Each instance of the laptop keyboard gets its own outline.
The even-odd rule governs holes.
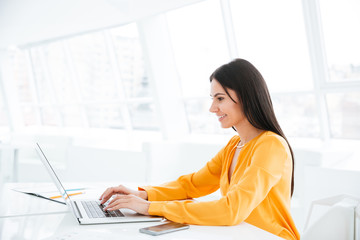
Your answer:
[[[120,210],[110,211],[104,211],[103,208],[107,207],[104,205],[99,204],[99,202],[95,201],[81,201],[82,205],[84,208],[89,218],[97,218],[116,217],[124,217],[124,215]]]

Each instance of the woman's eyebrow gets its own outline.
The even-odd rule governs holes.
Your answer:
[[[213,96],[210,94],[210,97],[218,97],[216,96],[223,95],[227,95],[224,93],[217,93]]]

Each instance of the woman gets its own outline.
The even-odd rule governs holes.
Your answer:
[[[286,239],[299,239],[300,237],[290,213],[290,201],[294,186],[294,159],[292,150],[276,119],[267,87],[263,78],[257,69],[247,61],[240,58],[218,68],[210,77],[212,104],[209,111],[216,114],[223,128],[233,128],[237,133],[219,153],[201,169],[197,172],[179,177],[176,181],[171,182],[155,187],[150,186],[141,188],[137,191],[129,189],[123,186],[108,188],[101,196],[102,203],[106,202],[112,195],[122,193],[112,199],[106,209],[111,210],[122,208],[129,208],[141,214],[163,216],[172,221],[192,224],[207,225],[235,225],[244,221]],[[222,196],[219,200],[205,202],[179,201],[184,199],[195,198],[209,194],[220,188]]]

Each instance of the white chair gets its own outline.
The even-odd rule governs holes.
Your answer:
[[[360,239],[359,233],[357,233],[359,221],[356,213],[359,212],[360,207],[360,199],[347,195],[339,195],[332,197],[313,201],[310,208],[307,220],[305,224],[305,231],[301,238],[305,240],[317,240],[322,239],[333,240],[349,240]],[[327,209],[320,214],[316,214],[317,210],[324,210],[325,207]]]
[[[305,191],[306,193],[305,184],[305,172],[309,167],[318,168],[322,163],[322,155],[319,151],[315,151],[304,149],[294,149],[295,161],[295,173],[294,171],[295,185],[294,192],[292,197],[291,208],[292,214],[298,230],[302,232],[306,216],[306,211],[303,211],[307,208],[306,201],[306,197]]]

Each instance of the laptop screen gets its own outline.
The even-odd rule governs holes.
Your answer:
[[[45,154],[38,143],[36,143],[37,147],[36,149],[39,156],[42,162],[46,168],[50,175],[52,179],[59,191],[61,195],[66,202],[67,205],[71,206],[70,202],[71,202],[70,196],[67,193],[59,178],[58,177],[53,168],[49,162]]]

